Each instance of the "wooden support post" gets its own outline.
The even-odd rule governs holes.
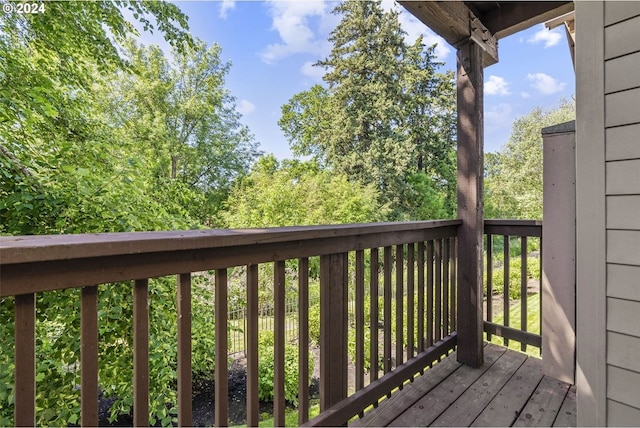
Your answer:
[[[458,361],[473,367],[478,367],[483,364],[482,307],[483,194],[483,53],[481,47],[470,41],[457,49],[457,106],[458,114],[457,137],[458,141],[457,156],[457,197],[458,217],[464,221],[459,230],[458,255],[458,350],[457,355]]]
[[[347,260],[346,253],[321,256],[320,263],[320,411],[323,412],[347,397],[347,381],[348,377],[347,366]]]

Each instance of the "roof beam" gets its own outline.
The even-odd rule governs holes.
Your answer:
[[[485,67],[498,62],[498,48],[497,41],[493,34],[463,1],[398,1],[402,6],[446,40],[450,44],[457,48],[469,40],[475,42],[483,51],[483,63]]]
[[[495,37],[499,39],[503,38],[530,27],[534,25],[542,23],[574,10],[574,5],[573,1],[540,2],[535,1],[531,2],[500,2],[498,7],[486,13],[482,16],[482,21]]]

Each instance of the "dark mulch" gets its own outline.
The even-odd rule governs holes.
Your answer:
[[[228,416],[230,425],[240,425],[246,423],[246,368],[242,365],[235,362],[229,367],[229,377]],[[194,382],[193,389],[192,412],[193,426],[214,426],[214,380],[202,380]],[[133,426],[133,415],[122,415],[112,423],[108,422],[109,412],[115,398],[106,398],[101,395],[99,401],[99,426]],[[273,402],[259,402],[259,413],[273,415]],[[314,377],[310,389],[310,397],[318,397],[318,380]]]

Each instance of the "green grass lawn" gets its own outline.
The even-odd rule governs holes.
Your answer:
[[[298,411],[299,410],[287,407],[285,410],[285,427],[295,427],[299,426],[298,419]],[[311,419],[318,415],[320,411],[319,399],[310,399],[309,414],[309,419]],[[259,423],[259,427],[274,427],[274,419],[273,415],[263,414]],[[233,427],[241,428],[246,427],[246,425],[234,425]]]
[[[540,294],[537,293],[528,295],[527,300],[527,331],[537,334],[540,334]],[[510,307],[509,318],[509,327],[521,329],[521,305],[522,301],[520,299]],[[540,358],[540,350],[539,348],[528,345],[526,350],[526,354]],[[511,339],[507,348],[522,352],[521,344]],[[500,345],[504,345],[504,338],[493,335],[490,342]],[[503,324],[504,317],[502,313],[494,315],[493,323]]]

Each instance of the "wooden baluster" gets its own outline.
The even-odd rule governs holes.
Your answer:
[[[36,316],[35,293],[15,296],[15,355],[14,422],[15,426],[35,426],[35,324]]]
[[[510,310],[509,292],[510,284],[509,278],[510,276],[510,237],[504,234],[503,239],[504,244],[503,247],[504,273],[504,285],[503,316],[503,326],[509,326]],[[503,337],[503,342],[504,346],[509,346],[509,340]]]
[[[355,379],[355,387],[356,391],[364,388],[364,298],[364,250],[358,250],[356,253],[355,304],[356,324],[356,353],[355,364],[356,368]]]
[[[378,326],[379,322],[378,314],[379,279],[379,248],[372,248],[370,251],[370,333],[371,346],[370,351],[370,383],[377,379],[379,370],[378,365],[379,351],[378,338],[379,330]]]
[[[412,359],[414,355],[415,313],[414,315],[415,291],[414,287],[415,265],[415,245],[411,242],[407,247],[407,339],[407,359]]]
[[[274,264],[274,314],[275,321],[274,334],[274,426],[281,427],[285,425],[285,399],[284,395],[285,391],[284,387],[285,375],[284,377],[285,350],[285,261],[277,261]]]
[[[450,251],[449,238],[445,238],[443,241],[443,252],[442,287],[442,310],[443,326],[442,324],[443,332],[441,338],[449,334],[449,271]]]
[[[228,317],[227,284],[227,269],[224,268],[215,270],[215,360],[215,426],[228,426],[228,367],[227,363],[228,355]]]
[[[432,240],[427,242],[427,319],[427,347],[434,345],[434,323],[435,319],[434,314],[434,241]]]
[[[98,426],[98,286],[88,286],[82,288],[81,297],[81,421],[82,426]]]
[[[404,337],[404,327],[403,323],[404,311],[404,289],[403,285],[404,261],[404,245],[397,245],[395,253],[396,259],[396,291],[395,295],[396,307],[396,333],[395,368],[403,363]]]
[[[488,322],[493,322],[493,308],[492,304],[493,288],[492,272],[493,266],[493,247],[492,242],[493,242],[491,234],[487,234],[487,263],[486,274],[487,294],[487,298],[486,317]],[[491,333],[487,333],[487,340],[490,341],[492,337]]]
[[[298,293],[298,324],[299,336],[298,340],[299,346],[299,357],[298,412],[298,424],[301,425],[309,420],[309,315],[309,263],[308,258],[300,258],[298,265],[299,274]]]
[[[527,239],[524,235],[521,238],[521,308],[521,329],[523,332],[527,332],[527,282],[528,278],[527,271]],[[527,347],[525,343],[521,343],[521,351],[526,352]]]
[[[453,237],[451,240],[451,289],[450,293],[451,305],[450,309],[451,311],[451,331],[457,331],[457,310],[456,312],[457,304],[457,238]]]
[[[247,426],[253,427],[257,427],[259,423],[258,374],[258,271],[258,265],[253,264],[247,266],[247,361],[247,376],[246,380],[247,396]]]
[[[134,335],[134,379],[133,422],[134,426],[149,426],[149,368],[148,364],[149,358],[149,330],[148,279],[139,279],[134,281],[133,301]]]
[[[442,339],[442,241],[439,239],[435,241],[435,325],[434,340],[438,341]]]
[[[191,304],[191,273],[178,274],[177,301],[178,327],[178,357],[177,364],[178,386],[178,426],[192,426],[192,363],[191,359],[192,349],[191,320],[192,315]]]
[[[391,291],[391,282],[392,266],[391,247],[385,247],[383,256],[384,272],[384,325],[383,329],[384,333],[384,357],[383,366],[385,375],[391,370]]]
[[[427,316],[425,312],[425,253],[425,245],[423,241],[418,242],[418,258],[417,262],[418,266],[418,325],[417,329],[418,343],[418,353],[424,352],[425,347],[425,334],[424,327]]]
[[[538,287],[539,293],[538,292],[539,300],[539,307],[538,309],[540,316],[538,316],[539,322],[539,335],[542,336],[543,332],[542,326],[543,328],[542,305],[543,296],[542,287],[542,279],[544,270],[543,269],[543,245],[542,236],[540,236],[539,241],[539,269],[540,275]],[[540,350],[541,355],[542,357],[542,350]]]

